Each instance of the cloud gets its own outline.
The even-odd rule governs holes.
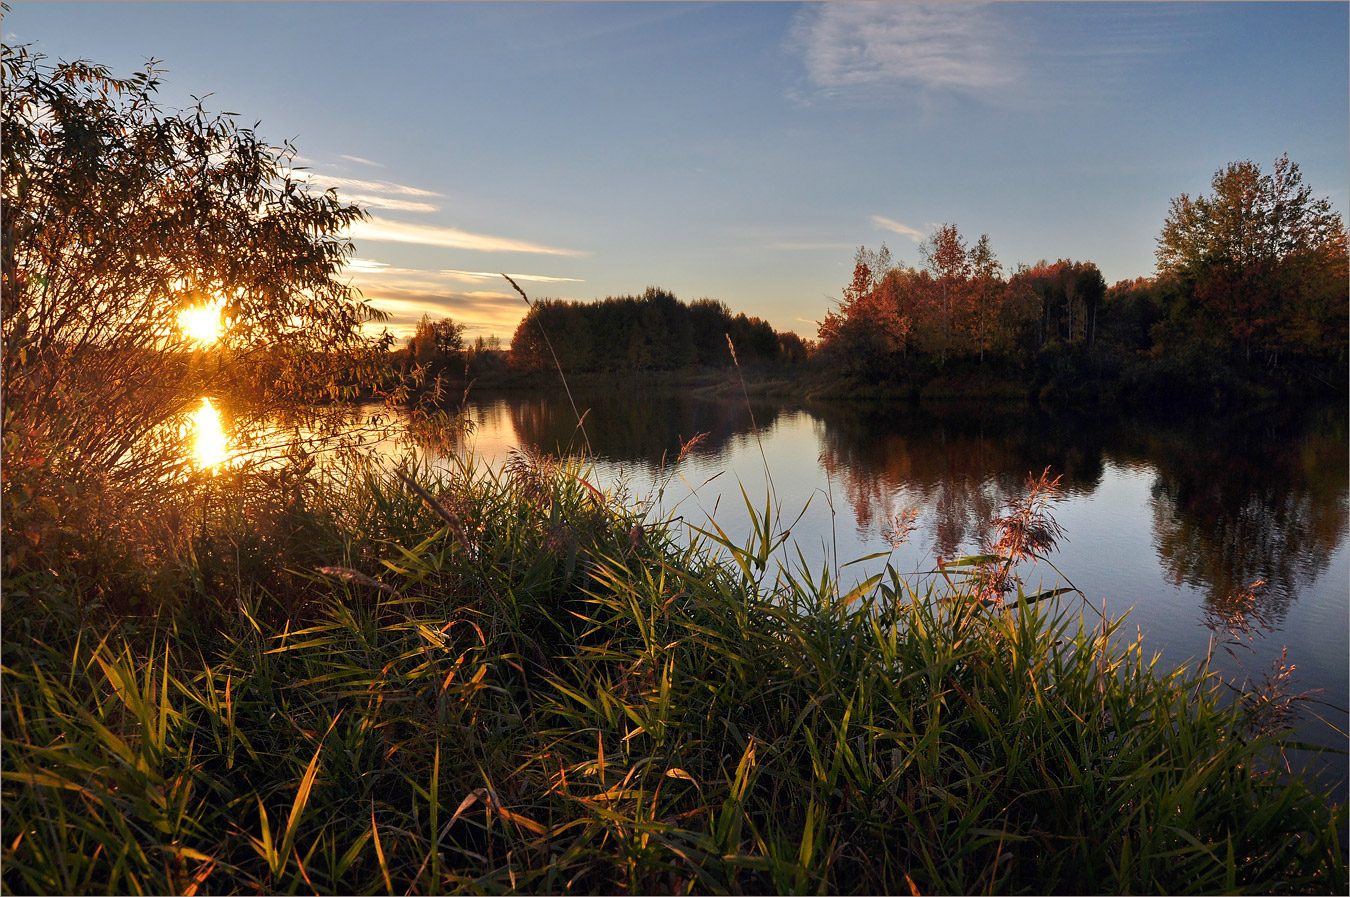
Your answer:
[[[429,282],[444,278],[450,278],[461,281],[476,282],[493,279],[502,280],[502,272],[485,272],[450,269],[429,270],[393,267],[385,263],[368,259],[353,258],[347,262],[348,269],[354,273],[366,275],[401,276],[425,279]],[[530,274],[510,273],[511,277],[519,281],[543,283],[584,283],[583,279],[577,278]]]
[[[367,220],[354,223],[350,230],[350,237],[355,240],[368,240],[432,246],[451,249],[462,249],[487,252],[514,252],[575,257],[588,254],[581,251],[546,246],[508,238],[471,233],[455,228],[397,222],[372,216]]]
[[[376,335],[384,327],[401,338],[412,333],[424,313],[436,319],[448,316],[465,325],[470,336],[497,334],[509,339],[528,308],[517,293],[506,288],[506,282],[499,273],[449,269],[429,270],[399,267],[375,260],[356,258],[348,261],[347,270],[365,300],[391,315],[387,321],[366,323],[365,328]],[[583,282],[579,279],[535,274],[512,274],[518,280],[540,283]],[[479,288],[462,288],[467,281]]]
[[[365,328],[377,334],[383,327],[398,336],[411,335],[424,313],[434,319],[449,317],[466,326],[466,333],[470,335],[499,334],[508,340],[528,309],[517,294],[486,291],[461,292],[450,290],[430,290],[411,288],[381,287],[363,290],[363,298],[390,316],[384,322],[369,322]]]
[[[849,87],[890,84],[975,92],[1011,83],[1015,71],[1001,51],[1007,41],[981,3],[818,3],[799,12],[792,28],[791,41],[802,55],[810,83],[830,94]]]
[[[372,181],[326,175],[315,172],[302,172],[309,184],[325,189],[334,188],[341,190],[359,190],[373,193],[411,196],[440,197],[444,195],[431,191],[385,181]]]
[[[406,200],[401,200],[367,194],[342,193],[342,199],[347,202],[356,204],[366,208],[379,208],[399,211],[418,212],[435,212],[439,210],[438,206],[429,203]]]
[[[912,227],[882,216],[873,215],[869,217],[873,224],[879,227],[907,237],[919,244],[925,239],[925,235],[920,231]]]
[[[521,281],[544,283],[584,283],[583,279],[576,278],[513,273],[509,276],[516,280]],[[502,277],[502,273],[486,272],[474,272],[451,269],[443,269],[437,273],[472,281]]]
[[[368,259],[356,258],[350,258],[345,262],[345,267],[349,272],[361,274],[381,274],[394,270],[386,263]]]
[[[383,164],[366,159],[361,157],[343,154],[340,154],[340,158],[356,163],[379,168],[384,168]]]

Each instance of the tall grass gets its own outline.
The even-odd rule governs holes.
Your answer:
[[[771,511],[753,509],[750,540],[653,523],[590,482],[586,467],[519,454],[497,474],[467,461],[447,474],[411,464],[394,473],[359,469],[305,495],[302,538],[279,571],[210,577],[185,558],[178,611],[135,626],[72,613],[55,623],[26,625],[16,619],[77,601],[60,578],[26,574],[23,595],[6,597],[3,654],[3,883],[6,891],[81,893],[784,892],[910,893],[1345,892],[1345,807],[1274,764],[1287,734],[1251,735],[1243,709],[1206,670],[1167,670],[1075,598],[992,590],[978,575],[909,583],[890,569],[847,590],[826,570],[778,563]],[[212,518],[201,532],[200,555],[250,543],[248,516]],[[304,585],[303,603],[271,593]]]

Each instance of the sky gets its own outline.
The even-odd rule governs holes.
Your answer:
[[[1344,219],[1350,200],[1350,3],[863,3],[28,2],[12,0],[0,26],[6,44],[28,44],[51,60],[90,59],[126,76],[158,60],[163,106],[234,112],[269,142],[291,141],[311,182],[367,209],[371,218],[354,229],[351,280],[403,336],[424,313],[465,323],[468,337],[497,334],[506,344],[527,307],[497,272],[511,273],[531,297],[590,301],[662,287],[685,301],[709,297],[810,339],[850,279],[856,248],[888,245],[899,262],[920,267],[920,244],[937,226],[952,222],[971,245],[985,233],[1004,268],[1062,258],[1096,263],[1108,283],[1154,273],[1156,240],[1174,196],[1207,193],[1216,170],[1248,158],[1268,171],[1283,152]]]

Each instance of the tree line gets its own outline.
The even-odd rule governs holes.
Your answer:
[[[764,363],[805,360],[807,347],[795,333],[777,333],[767,321],[741,313],[733,314],[725,302],[704,298],[685,303],[663,289],[649,288],[640,296],[611,297],[599,302],[536,300],[518,326],[511,341],[510,358],[512,365],[523,370],[552,370],[555,366],[554,356],[565,371],[667,371],[696,366],[723,367],[738,363]]]
[[[1283,155],[1268,175],[1250,161],[1232,163],[1214,175],[1211,195],[1175,198],[1158,238],[1156,275],[1108,285],[1094,262],[1065,260],[1019,266],[1007,276],[984,234],[971,246],[952,223],[939,226],[920,247],[921,267],[897,264],[887,247],[857,249],[853,275],[837,305],[820,324],[818,353],[847,381],[881,383],[930,378],[950,369],[968,370],[989,364],[1007,373],[1068,379],[1086,375],[1132,378],[1146,390],[1175,380],[1254,379],[1344,389],[1347,358],[1347,260],[1345,225],[1326,200],[1313,197],[1296,164]]]

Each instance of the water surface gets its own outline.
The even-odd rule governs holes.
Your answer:
[[[634,498],[653,500],[656,514],[707,528],[710,515],[737,542],[749,537],[750,520],[742,490],[760,510],[768,507],[814,569],[838,566],[845,582],[862,578],[888,563],[922,580],[936,558],[976,553],[986,522],[1024,492],[1027,477],[1048,469],[1065,494],[1053,511],[1066,536],[1047,563],[1023,571],[1032,587],[1071,584],[1114,617],[1124,613],[1169,668],[1205,656],[1213,630],[1205,624],[1236,613],[1238,595],[1249,588],[1262,621],[1248,649],[1216,655],[1227,675],[1260,679],[1287,646],[1297,690],[1320,689],[1328,724],[1308,724],[1300,734],[1317,743],[1344,748],[1350,672],[1350,550],[1347,539],[1348,503],[1347,418],[1345,408],[1284,408],[1276,412],[1182,418],[1048,413],[1024,407],[801,404],[615,392],[575,396],[584,416],[584,437],[566,395],[480,395],[466,409],[475,426],[462,448],[495,465],[516,447],[547,453],[580,452],[588,442],[597,482],[624,484]],[[917,512],[909,540],[894,549],[888,539],[906,512]],[[886,556],[847,567],[845,562],[879,552]],[[1344,756],[1329,765],[1344,773]],[[682,446],[698,437],[679,462]]]

